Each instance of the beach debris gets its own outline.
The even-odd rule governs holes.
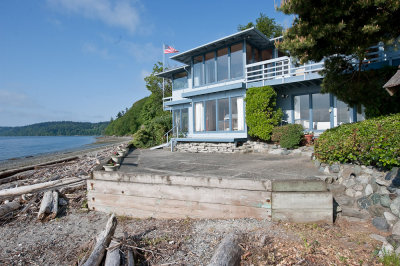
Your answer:
[[[0,206],[0,218],[1,218],[13,211],[17,210],[19,209],[21,205],[19,199],[16,199],[16,200],[6,203]]]
[[[48,216],[49,216],[49,218],[53,219],[57,216],[58,210],[58,202],[59,198],[58,193],[57,191],[48,191],[44,193],[43,197],[38,214],[38,220],[42,220]]]
[[[3,199],[12,198],[28,193],[38,192],[56,188],[72,185],[76,185],[85,182],[85,179],[73,177],[71,178],[66,178],[53,181],[46,182],[25,186],[13,188],[8,189],[0,190],[0,200]]]
[[[208,265],[210,266],[231,265],[240,265],[241,257],[242,253],[242,249],[239,244],[242,238],[242,234],[237,234],[231,233],[223,238],[221,242]]]
[[[107,249],[106,259],[105,260],[105,266],[119,266],[121,261],[120,251],[119,249],[120,245],[117,241],[113,240],[112,240],[109,245]]]
[[[117,219],[114,214],[111,214],[110,218],[109,218],[104,231],[103,231],[98,235],[96,239],[96,243],[93,250],[88,258],[84,264],[81,265],[88,266],[95,266],[100,265],[106,252],[106,247],[108,247],[114,234],[115,230],[117,226]]]

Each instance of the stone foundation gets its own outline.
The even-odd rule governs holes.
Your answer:
[[[282,155],[297,154],[306,155],[311,157],[313,152],[313,147],[302,147],[293,150],[289,150],[282,148],[278,145],[252,141],[247,141],[247,142],[235,144],[236,143],[221,143],[199,142],[179,142],[175,145],[174,150],[178,152],[201,153],[265,153],[278,155]]]

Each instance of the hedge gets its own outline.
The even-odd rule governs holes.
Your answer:
[[[315,142],[315,157],[322,162],[329,163],[339,162],[346,163],[352,163],[375,166],[387,169],[390,169],[395,166],[400,166],[400,113],[398,114],[369,119],[361,122],[349,124],[344,124],[335,128],[325,131]]]
[[[300,124],[287,124],[287,125],[275,127],[272,131],[271,141],[280,143],[282,135],[291,127],[297,128],[299,130],[303,131],[304,129],[302,125]]]
[[[248,134],[253,137],[266,141],[270,140],[272,131],[274,127],[278,125],[282,118],[283,114],[281,109],[276,109],[276,99],[277,95],[274,89],[270,86],[265,86],[261,87],[254,87],[247,90],[245,99],[246,103],[246,122],[248,126]]]

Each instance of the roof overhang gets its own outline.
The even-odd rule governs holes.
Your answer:
[[[391,96],[392,96],[399,90],[400,86],[400,65],[399,68],[397,71],[385,85],[383,86],[390,95]]]
[[[172,79],[172,76],[175,74],[183,72],[188,70],[189,66],[188,65],[185,65],[171,69],[167,69],[164,71],[160,73],[155,74],[155,76],[170,79]]]
[[[258,30],[253,27],[248,29],[247,29],[225,37],[203,45],[197,47],[181,53],[173,56],[170,58],[183,63],[190,64],[192,56],[194,56],[211,51],[213,51],[220,48],[234,43],[242,40],[246,40],[256,47],[260,49],[266,49],[274,46],[274,39],[269,39],[262,33]]]

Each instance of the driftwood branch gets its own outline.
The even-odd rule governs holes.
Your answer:
[[[223,239],[218,247],[211,260],[208,266],[231,266],[240,265],[240,262],[242,253],[242,249],[239,245],[242,235],[240,234],[229,234]]]
[[[105,266],[119,266],[120,264],[120,258],[121,260],[119,248],[120,244],[117,242],[113,240],[110,243],[108,248],[107,251],[105,262]]]
[[[58,202],[59,198],[58,193],[57,191],[49,191],[45,192],[42,200],[38,214],[38,219],[43,220],[48,214],[50,218],[54,219],[57,215],[58,211]]]
[[[100,233],[97,237],[95,246],[92,252],[89,257],[83,265],[86,266],[95,266],[100,265],[101,262],[104,256],[106,249],[109,245],[114,234],[115,230],[117,226],[117,219],[114,214],[112,214],[109,219],[106,226],[105,230]]]
[[[61,187],[66,185],[75,184],[80,182],[84,182],[84,179],[74,177],[72,178],[68,178],[45,182],[31,185],[14,188],[7,189],[3,190],[0,190],[0,200],[12,197],[14,197],[29,193],[38,192],[50,189]]]
[[[9,202],[1,206],[0,207],[0,218],[11,212],[16,210],[20,208],[21,205],[20,204],[19,200],[15,200],[11,202]]]
[[[30,170],[34,170],[36,166],[37,167],[45,166],[54,164],[59,163],[75,160],[79,158],[78,156],[73,156],[75,157],[71,157],[58,160],[52,161],[46,163],[29,166],[15,169],[8,170],[0,172],[0,179],[22,172]]]

